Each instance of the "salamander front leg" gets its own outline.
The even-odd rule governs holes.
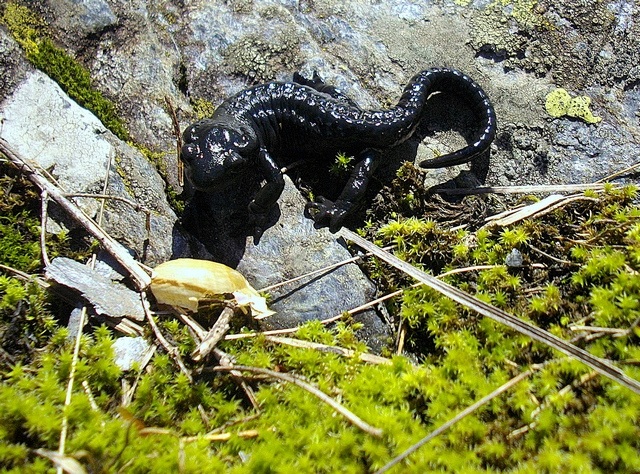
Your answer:
[[[259,227],[263,227],[266,222],[268,214],[280,196],[284,188],[284,179],[279,167],[269,154],[266,149],[261,148],[259,152],[258,161],[266,181],[266,182],[258,191],[249,205],[249,210],[253,217],[255,224]]]
[[[337,200],[334,202],[320,196],[316,201],[308,203],[305,210],[306,215],[314,220],[317,226],[323,226],[328,225],[330,232],[335,233],[340,229],[345,219],[354,211],[358,208],[359,204],[363,201],[369,181],[380,161],[380,151],[367,148],[360,156],[347,184]]]

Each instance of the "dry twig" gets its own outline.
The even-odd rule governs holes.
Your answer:
[[[356,357],[362,361],[377,364],[391,365],[392,363],[391,359],[386,358],[367,353],[359,353],[355,351],[337,346],[332,346],[298,339],[272,336],[266,336],[266,339],[269,341],[294,347],[311,349],[326,353],[332,353],[351,358]]]
[[[381,437],[384,432],[380,429],[372,426],[367,423],[330,397],[309,383],[297,376],[273,371],[268,369],[246,366],[236,365],[232,367],[225,367],[219,366],[214,368],[215,371],[238,371],[255,373],[292,383],[312,394],[331,407],[347,419],[348,421],[369,434],[376,437]]]
[[[467,195],[490,194],[518,194],[541,193],[579,192],[589,190],[599,191],[604,190],[605,184],[601,183],[590,183],[588,184],[545,185],[509,186],[487,186],[471,188],[437,189],[435,192],[439,194],[454,195]]]
[[[382,474],[398,464],[403,460],[412,454],[425,444],[458,422],[476,410],[489,402],[532,374],[532,373],[540,367],[535,367],[520,374],[465,409],[460,412],[454,417],[433,431],[428,435],[396,457],[376,472],[375,474]]]
[[[343,237],[349,240],[400,270],[462,305],[511,328],[523,334],[547,345],[569,356],[582,362],[601,374],[640,394],[640,382],[628,376],[624,372],[607,361],[595,356],[584,350],[554,335],[474,297],[463,291],[441,281],[392,255],[347,229],[343,228],[340,232]]]
[[[12,149],[5,139],[0,138],[0,152],[7,156],[12,163],[24,172],[27,177],[37,186],[44,191],[55,201],[75,220],[79,223],[94,237],[98,240],[101,244],[121,265],[127,269],[137,287],[142,290],[150,284],[150,277],[140,266],[124,247],[101,229],[99,225],[86,215],[60,191],[58,187],[54,185],[45,178],[23,157]]]

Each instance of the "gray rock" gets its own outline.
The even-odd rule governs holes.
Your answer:
[[[108,201],[105,211],[103,225],[114,237],[137,252],[138,256],[151,264],[159,263],[171,257],[173,242],[173,228],[176,218],[165,197],[164,183],[153,167],[139,151],[118,139],[92,114],[69,98],[56,83],[39,71],[31,71],[6,99],[0,105],[0,113],[3,119],[0,135],[18,152],[41,168],[49,171],[64,192],[103,194],[103,182],[108,173],[109,184],[106,193],[132,200],[150,212],[150,233],[146,230],[145,214],[120,201]],[[98,199],[76,198],[78,205],[87,215],[95,217],[100,206]]]
[[[145,314],[139,294],[118,283],[114,282],[96,271],[80,263],[65,257],[56,257],[46,269],[46,277],[57,283],[80,293],[91,305],[97,314],[116,318],[127,317],[139,321],[145,320]]]
[[[510,267],[518,267],[522,266],[523,262],[523,257],[521,252],[517,248],[513,248],[510,253],[506,256],[505,260],[505,264]]]
[[[60,22],[60,26],[66,29],[86,35],[101,33],[103,30],[116,24],[117,18],[107,2],[103,0],[57,0],[54,2],[50,2],[56,16]]]
[[[0,102],[11,93],[12,93],[16,86],[21,83],[30,68],[19,46],[2,25],[0,25],[0,70],[3,74],[0,74]]]
[[[112,346],[114,353],[114,362],[121,370],[126,371],[131,370],[131,369],[135,363],[142,364],[147,356],[150,349],[149,343],[142,337],[120,337],[115,340]]]
[[[258,237],[241,233],[244,229],[238,226],[238,215],[246,206],[246,202],[226,193],[202,196],[201,207],[191,210],[195,215],[184,224],[204,242],[214,259],[235,268],[243,274],[254,288],[259,290],[324,268],[352,257],[345,247],[326,229],[315,229],[311,220],[304,217],[305,201],[289,178],[285,176],[285,190],[271,216],[270,226]],[[271,296],[269,307],[277,313],[262,321],[262,329],[276,329],[294,327],[308,321],[326,319],[371,301],[375,296],[375,288],[355,263],[350,263],[340,267],[320,272],[268,291]],[[364,327],[359,335],[371,348],[378,351],[386,344],[391,333],[382,313],[375,308],[356,315],[355,320],[363,323]],[[250,193],[243,194],[244,198],[250,197]]]

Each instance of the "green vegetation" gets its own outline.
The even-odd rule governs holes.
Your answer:
[[[330,169],[330,173],[338,177],[346,176],[353,168],[354,164],[354,156],[348,156],[344,153],[340,152],[336,156],[335,160]]]
[[[89,71],[62,49],[58,47],[45,35],[46,23],[27,8],[15,3],[7,3],[0,19],[0,23],[5,24],[13,36],[23,49],[28,60],[37,68],[45,73],[60,85],[67,94],[81,105],[95,114],[110,131],[123,140],[127,140],[129,135],[124,124],[117,114],[115,104],[105,97],[93,87]]]
[[[419,359],[418,364],[396,355],[389,365],[374,365],[336,354],[281,345],[262,337],[223,342],[221,348],[235,358],[235,363],[301,375],[369,423],[384,430],[382,439],[364,433],[306,391],[293,385],[257,377],[250,380],[261,408],[257,415],[234,378],[188,363],[195,381],[182,375],[168,355],[159,350],[148,366],[123,373],[115,366],[111,347],[113,332],[97,326],[83,337],[75,391],[66,412],[70,420],[66,452],[94,472],[286,472],[371,472],[471,404],[532,366],[536,372],[420,449],[395,472],[552,472],[562,469],[572,472],[636,472],[640,467],[638,458],[640,406],[636,395],[538,343],[464,309],[428,288],[410,288],[388,306],[407,327],[406,344]],[[434,274],[483,264],[493,268],[450,274],[445,280],[579,345],[597,355],[617,362],[631,377],[640,378],[639,280],[640,260],[640,210],[633,204],[635,189],[627,188],[596,196],[591,193],[539,219],[526,221],[506,228],[450,231],[433,220],[418,219],[424,196],[417,192],[409,207],[403,202],[386,225],[365,230],[381,245],[394,245],[396,255]],[[38,335],[36,344],[2,345],[11,358],[2,358],[3,374],[0,383],[0,464],[10,472],[46,472],[52,462],[35,454],[34,449],[57,450],[72,348],[65,329],[58,328],[40,287],[4,278],[0,279],[0,316],[6,328],[17,313],[25,316],[24,336]],[[316,322],[305,325],[295,335],[298,339],[353,349],[357,354],[366,350],[353,333],[360,326],[347,319],[328,329]],[[187,361],[194,344],[186,328],[174,319],[159,319],[160,329]],[[406,288],[412,282],[372,259],[367,266],[384,289]],[[505,267],[505,257],[515,248],[523,255],[523,267]],[[34,272],[38,254],[36,248],[28,261],[2,260]],[[230,434],[215,441],[217,433]],[[18,198],[8,193],[5,202]],[[409,168],[400,174],[411,177]]]

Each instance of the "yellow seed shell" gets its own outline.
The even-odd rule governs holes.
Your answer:
[[[232,294],[245,296],[245,300],[254,310],[258,307],[263,316],[273,313],[266,308],[266,302],[255,289],[251,287],[243,275],[237,271],[225,265],[210,261],[184,258],[168,261],[154,268],[152,274],[150,288],[156,299],[159,303],[182,307],[195,312],[198,308],[198,301],[211,295]]]

